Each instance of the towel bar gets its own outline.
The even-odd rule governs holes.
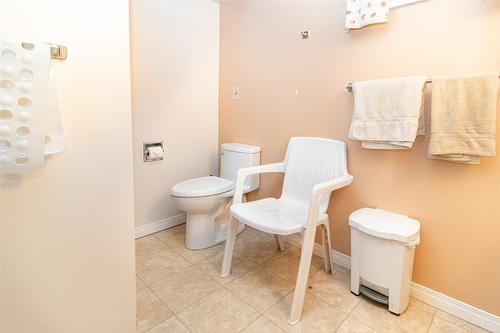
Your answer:
[[[62,61],[67,59],[67,48],[66,46],[58,45],[52,45],[54,44],[47,43],[47,45],[50,45],[50,55],[52,59],[56,60],[60,60]],[[29,49],[33,48],[33,44],[25,42],[22,42],[22,46],[25,48]]]
[[[52,60],[53,59],[62,61],[67,59],[67,48],[66,46],[58,45],[51,45],[50,50]]]
[[[345,88],[347,91],[352,93],[352,86],[353,82],[348,82],[350,83],[346,84]],[[424,82],[427,84],[428,83],[432,83],[432,79],[428,79]],[[500,79],[500,74],[498,76]]]

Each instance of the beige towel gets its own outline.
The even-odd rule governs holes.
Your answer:
[[[406,149],[411,148],[416,136],[425,134],[424,118],[422,110],[426,77],[420,76],[356,82],[352,84],[354,99],[354,111],[349,136],[349,138],[362,141],[362,147],[370,149]]]
[[[480,164],[479,156],[495,156],[496,111],[498,76],[496,72],[486,74],[474,74],[433,78],[432,95],[431,126],[431,136],[428,151],[429,157],[459,163]]]

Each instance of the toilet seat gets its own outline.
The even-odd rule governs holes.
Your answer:
[[[234,188],[234,183],[228,180],[219,177],[213,176],[209,176],[205,177],[202,177],[190,179],[179,183],[173,186],[171,190],[171,195],[175,197],[181,197],[188,198],[201,197],[221,194],[232,191]]]

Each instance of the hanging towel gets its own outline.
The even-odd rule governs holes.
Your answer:
[[[50,47],[44,43],[32,44],[27,43],[0,41],[0,170],[0,174],[20,174],[35,171],[44,167],[44,154],[61,151],[62,134],[54,140],[47,139],[48,128],[50,133],[61,133],[59,117],[57,110],[50,110],[57,107],[56,96],[51,94],[55,88],[51,88],[50,63]]]
[[[458,163],[479,164],[481,156],[495,156],[496,116],[498,73],[488,73],[486,74],[474,74],[433,78],[431,109],[431,135],[428,150],[429,157]]]
[[[424,90],[426,77],[420,76],[399,78],[356,82],[352,84],[352,88],[354,96],[354,109],[349,138],[362,141],[362,147],[370,149],[410,149],[417,135],[425,135],[425,127],[423,110]]]
[[[345,25],[346,32],[352,29],[358,29],[371,24],[380,23],[384,23],[388,21],[389,0],[346,0]]]

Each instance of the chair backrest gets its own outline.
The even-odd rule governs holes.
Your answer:
[[[285,175],[282,195],[282,199],[301,205],[309,206],[310,201],[314,185],[340,177],[347,175],[346,147],[345,142],[329,139],[310,137],[292,137],[289,142],[285,158]],[[320,206],[320,213],[325,212],[328,206],[330,195],[329,193],[322,198]]]

